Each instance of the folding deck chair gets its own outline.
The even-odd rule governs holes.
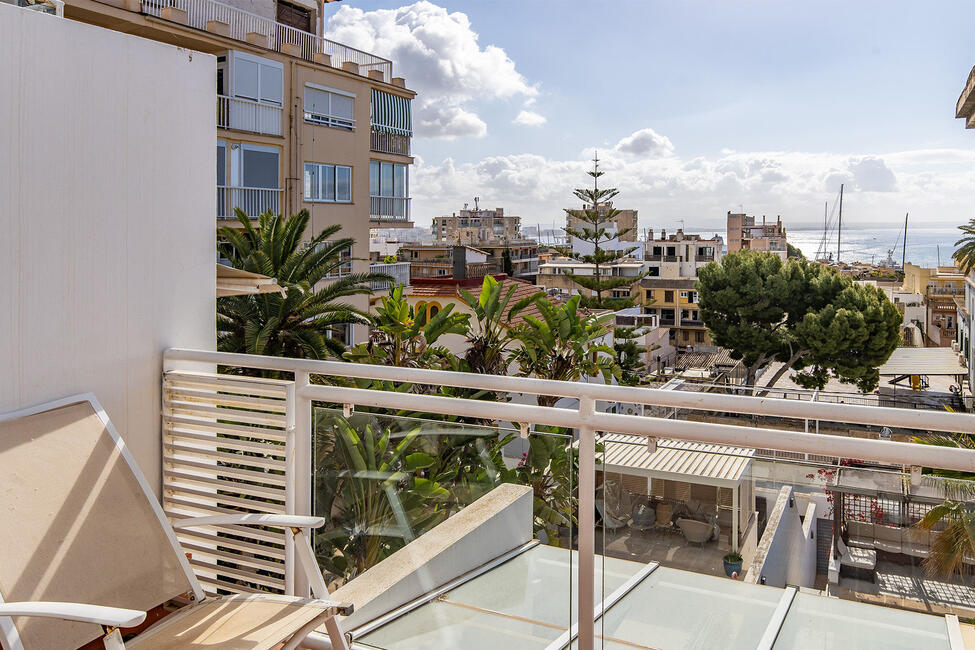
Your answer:
[[[93,395],[81,395],[0,417],[0,641],[6,650],[76,648],[103,636],[106,648],[239,650],[245,649],[295,648],[313,630],[324,623],[334,650],[349,648],[334,616],[351,614],[352,606],[330,601],[305,531],[323,525],[323,518],[290,515],[230,514],[180,520],[171,525],[134,459]],[[269,594],[249,594],[212,598],[205,595],[172,529],[215,525],[274,526],[292,531],[296,550],[315,599]],[[142,624],[149,610],[182,596],[190,602],[124,644],[119,629]]]

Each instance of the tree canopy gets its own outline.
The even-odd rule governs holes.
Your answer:
[[[809,388],[822,388],[832,374],[842,381],[856,384],[861,391],[873,390],[879,382],[878,367],[884,363],[900,342],[901,314],[879,288],[855,283],[829,267],[799,259],[784,262],[776,254],[744,251],[725,256],[720,264],[713,263],[701,268],[697,285],[701,315],[715,343],[730,350],[733,358],[741,359],[747,370],[746,384],[754,385],[757,371],[773,360],[783,364],[765,385],[769,388],[790,369],[795,371],[794,382]]]
[[[593,180],[593,188],[576,188],[573,193],[584,205],[583,209],[565,209],[570,221],[564,230],[567,235],[592,245],[594,250],[590,253],[581,253],[566,249],[560,252],[571,258],[594,266],[594,275],[579,275],[572,273],[565,273],[575,284],[595,294],[594,298],[587,294],[582,306],[601,309],[610,308],[617,309],[633,305],[631,300],[608,297],[604,295],[622,287],[629,288],[644,276],[628,277],[612,276],[608,266],[630,255],[637,247],[605,249],[601,246],[615,240],[619,241],[632,232],[633,228],[612,229],[607,226],[615,222],[621,211],[608,204],[620,192],[615,188],[599,188],[599,178],[605,173],[599,170],[597,156],[594,160],[593,170],[587,173]]]
[[[963,273],[967,273],[975,267],[975,217],[969,223],[958,227],[964,235],[955,243],[956,249],[953,254],[955,262]]]

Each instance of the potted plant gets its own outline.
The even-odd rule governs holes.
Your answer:
[[[727,553],[723,558],[723,561],[725,573],[729,577],[736,573],[740,575],[742,569],[743,559],[739,553],[735,552]]]

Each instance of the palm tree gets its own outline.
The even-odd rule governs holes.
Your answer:
[[[369,282],[393,280],[385,274],[348,274],[326,282],[330,276],[339,276],[342,266],[350,261],[342,256],[355,243],[352,238],[331,239],[342,229],[337,224],[326,228],[306,242],[302,241],[311,216],[306,209],[288,218],[268,213],[260,215],[257,229],[243,211],[236,209],[241,228],[220,227],[218,250],[234,267],[276,278],[283,292],[219,298],[217,302],[217,344],[220,351],[276,356],[323,359],[331,355],[340,357],[346,348],[330,334],[349,324],[371,324],[371,316],[342,300],[351,296],[371,294]]]
[[[968,573],[972,570],[970,564],[975,556],[975,514],[965,502],[948,498],[928,511],[916,526],[929,531],[943,521],[946,527],[932,539],[929,556],[922,563],[931,575],[950,576],[956,572]]]
[[[975,267],[975,218],[971,218],[969,223],[958,227],[964,234],[962,238],[955,242],[956,249],[953,254],[953,258],[963,273],[967,273]]]

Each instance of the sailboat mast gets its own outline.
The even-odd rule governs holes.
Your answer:
[[[904,236],[902,256],[902,272],[905,272],[906,258],[907,231],[908,225],[908,219],[909,213],[905,213],[905,223]]]
[[[841,187],[839,201],[838,227],[837,250],[837,264],[839,265],[840,261],[841,247],[842,223],[842,214],[843,200],[844,184],[841,184]]]

